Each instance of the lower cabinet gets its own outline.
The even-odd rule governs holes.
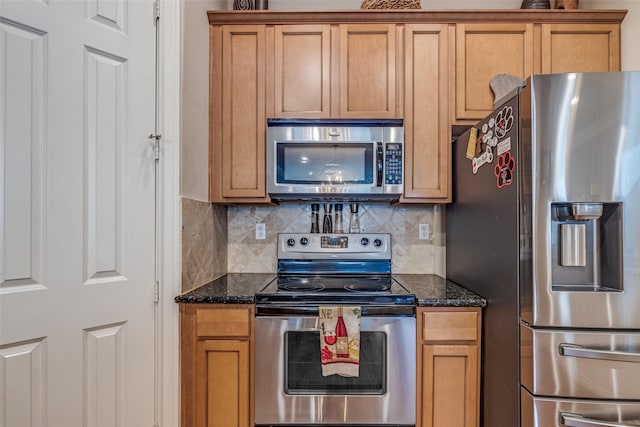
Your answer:
[[[182,389],[181,394],[182,426],[207,427],[253,427],[253,362],[253,306],[242,305],[182,304],[180,309],[181,315],[181,351]]]
[[[419,308],[418,313],[417,401],[418,405],[417,426],[426,427],[478,427],[479,421],[481,308]]]

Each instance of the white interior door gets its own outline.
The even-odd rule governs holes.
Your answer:
[[[153,2],[149,0],[0,0],[0,332],[0,427],[152,426],[154,419],[154,318],[155,182],[154,153],[148,137],[154,128],[154,105],[155,27]]]

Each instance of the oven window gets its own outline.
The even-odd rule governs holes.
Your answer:
[[[299,143],[277,143],[277,184],[373,184],[373,143],[356,143],[342,144],[320,143],[311,144]]]
[[[295,395],[319,394],[334,395],[364,394],[381,395],[385,394],[387,389],[387,338],[385,332],[368,332],[364,331],[360,333],[360,350],[359,377],[344,377],[337,375],[322,377],[320,355],[320,334],[316,331],[290,331],[285,333],[285,369],[284,388],[286,394]]]

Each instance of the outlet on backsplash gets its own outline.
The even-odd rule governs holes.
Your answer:
[[[264,240],[266,237],[266,224],[264,223],[256,223],[255,230],[255,236],[256,240]]]
[[[430,224],[426,223],[424,224],[419,224],[419,240],[431,240],[431,237]]]

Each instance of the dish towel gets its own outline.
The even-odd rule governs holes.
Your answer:
[[[321,360],[322,376],[337,375],[345,377],[359,377],[360,327],[361,310],[359,306],[320,307],[319,311]]]

